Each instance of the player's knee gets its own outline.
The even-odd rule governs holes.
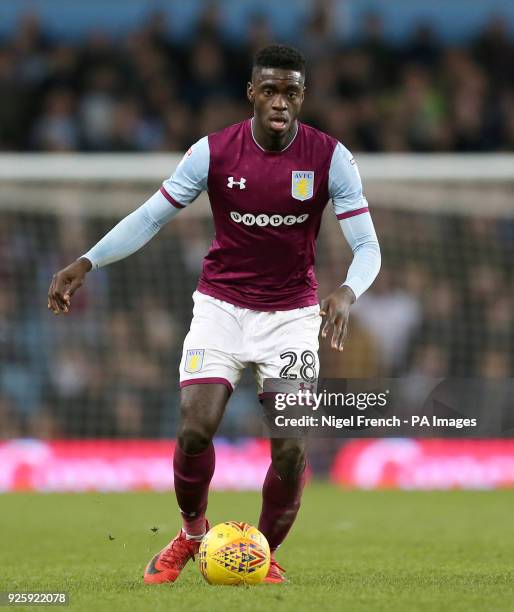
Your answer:
[[[188,454],[197,454],[203,452],[210,445],[213,436],[209,429],[209,428],[199,425],[189,426],[191,425],[183,425],[179,430],[177,438],[178,438],[178,443],[182,451]]]
[[[192,454],[197,454],[203,452],[211,443],[216,429],[215,420],[209,417],[209,412],[204,410],[199,410],[199,406],[197,401],[182,398],[181,405],[181,416],[177,434],[178,443],[180,447],[185,453]]]
[[[300,445],[294,444],[290,444],[277,450],[273,455],[272,460],[273,466],[282,479],[294,479],[301,475],[305,467],[305,449]]]

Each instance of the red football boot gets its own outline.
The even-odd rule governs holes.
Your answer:
[[[276,584],[282,583],[286,581],[285,576],[284,578],[283,574],[286,570],[279,565],[272,553],[270,565],[268,573],[263,582],[267,583]]]
[[[182,529],[170,543],[151,559],[146,568],[144,574],[144,582],[147,584],[161,584],[167,582],[174,582],[178,577],[184,567],[190,559],[193,559],[198,552],[200,544],[200,540],[192,539],[187,539],[185,533]],[[206,521],[206,533],[209,529],[209,525]]]

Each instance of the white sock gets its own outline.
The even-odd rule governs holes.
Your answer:
[[[184,532],[187,540],[195,540],[199,541],[202,540],[206,533],[206,529],[201,535],[190,535],[183,529]]]

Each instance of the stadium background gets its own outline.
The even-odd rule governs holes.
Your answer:
[[[53,318],[46,309],[46,291],[52,273],[81,254],[123,215],[143,201],[173,169],[182,152],[200,136],[250,115],[244,93],[252,52],[275,39],[294,43],[308,55],[307,95],[302,120],[337,136],[357,157],[382,247],[383,269],[372,289],[354,307],[346,350],[340,356],[321,346],[322,373],[326,376],[472,377],[500,378],[513,376],[514,318],[513,267],[514,256],[513,149],[514,142],[513,3],[466,1],[421,3],[390,2],[152,2],[88,2],[86,6],[68,2],[36,1],[0,4],[0,432],[3,468],[0,489],[79,490],[170,489],[170,442],[176,427],[178,398],[177,369],[182,341],[191,319],[191,295],[213,231],[204,199],[177,218],[142,252],[90,275],[77,296],[70,317]],[[514,449],[508,441],[438,444],[394,440],[355,444],[332,440],[313,443],[310,456],[313,473],[359,486],[492,487],[514,483]],[[268,463],[254,383],[247,375],[231,400],[218,439],[217,488],[258,488]],[[317,271],[321,296],[341,282],[350,255],[329,210],[320,237]],[[375,479],[356,475],[376,470]]]

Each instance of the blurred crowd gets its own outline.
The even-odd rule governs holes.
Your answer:
[[[251,110],[245,98],[245,85],[250,75],[251,57],[257,49],[276,40],[266,16],[252,16],[244,44],[228,39],[223,31],[221,13],[216,4],[209,4],[199,17],[194,34],[185,45],[173,39],[161,14],[151,15],[140,29],[117,39],[104,30],[91,31],[79,44],[49,39],[35,13],[25,15],[10,36],[0,42],[0,150],[30,151],[144,151],[185,150],[199,137],[249,116]],[[335,136],[353,151],[498,151],[514,149],[514,47],[505,22],[499,17],[486,24],[477,38],[464,45],[444,45],[429,24],[419,24],[408,41],[399,46],[392,43],[384,34],[380,16],[370,14],[361,25],[355,42],[351,44],[336,37],[329,2],[317,6],[294,42],[308,58],[307,91],[303,120]]]
[[[147,249],[123,261],[94,273],[76,296],[70,316],[55,318],[46,311],[46,293],[51,274],[83,252],[114,224],[116,219],[0,211],[0,436],[73,437],[173,437],[178,409],[178,368],[183,338],[190,324],[193,290],[213,233],[210,219],[175,219]],[[188,45],[173,40],[161,15],[151,15],[141,28],[119,39],[96,29],[78,44],[49,39],[35,13],[25,15],[12,35],[0,42],[0,151],[183,151],[205,134],[251,115],[245,92],[253,53],[276,39],[265,16],[251,18],[244,45],[225,38],[217,5],[211,3],[200,16]],[[497,378],[514,377],[514,223],[507,219],[422,213],[380,208],[373,211],[383,254],[383,269],[375,284],[354,306],[346,349],[338,354],[321,342],[321,374],[326,377],[396,376],[417,379],[447,376]],[[514,149],[514,45],[500,17],[485,25],[478,37],[462,46],[444,46],[429,25],[421,24],[401,47],[386,39],[379,16],[368,15],[354,44],[344,43],[334,34],[329,2],[314,11],[295,43],[308,56],[307,93],[302,120],[330,133],[354,151],[505,151]],[[231,400],[220,434],[227,436],[262,435],[261,418],[253,380],[248,373]],[[321,298],[344,278],[341,234],[337,223],[323,223],[317,270]]]
[[[0,438],[24,435],[40,437],[173,437],[178,415],[178,369],[183,339],[188,329],[192,312],[191,295],[212,236],[211,219],[175,219],[145,249],[129,258],[90,274],[73,301],[73,313],[57,318],[46,310],[46,293],[51,275],[85,250],[116,221],[75,216],[1,212],[0,221]],[[374,216],[380,235],[384,268],[375,284],[353,307],[348,339],[342,354],[331,350],[327,341],[320,342],[321,377],[352,377],[395,376],[418,380],[451,376],[495,379],[514,376],[514,288],[512,264],[514,257],[514,223],[510,220],[409,212],[376,208]],[[264,434],[254,380],[248,372],[230,402],[219,435],[235,437]],[[317,272],[321,298],[340,284],[351,255],[344,252],[342,235],[335,220],[325,221],[321,231]]]

